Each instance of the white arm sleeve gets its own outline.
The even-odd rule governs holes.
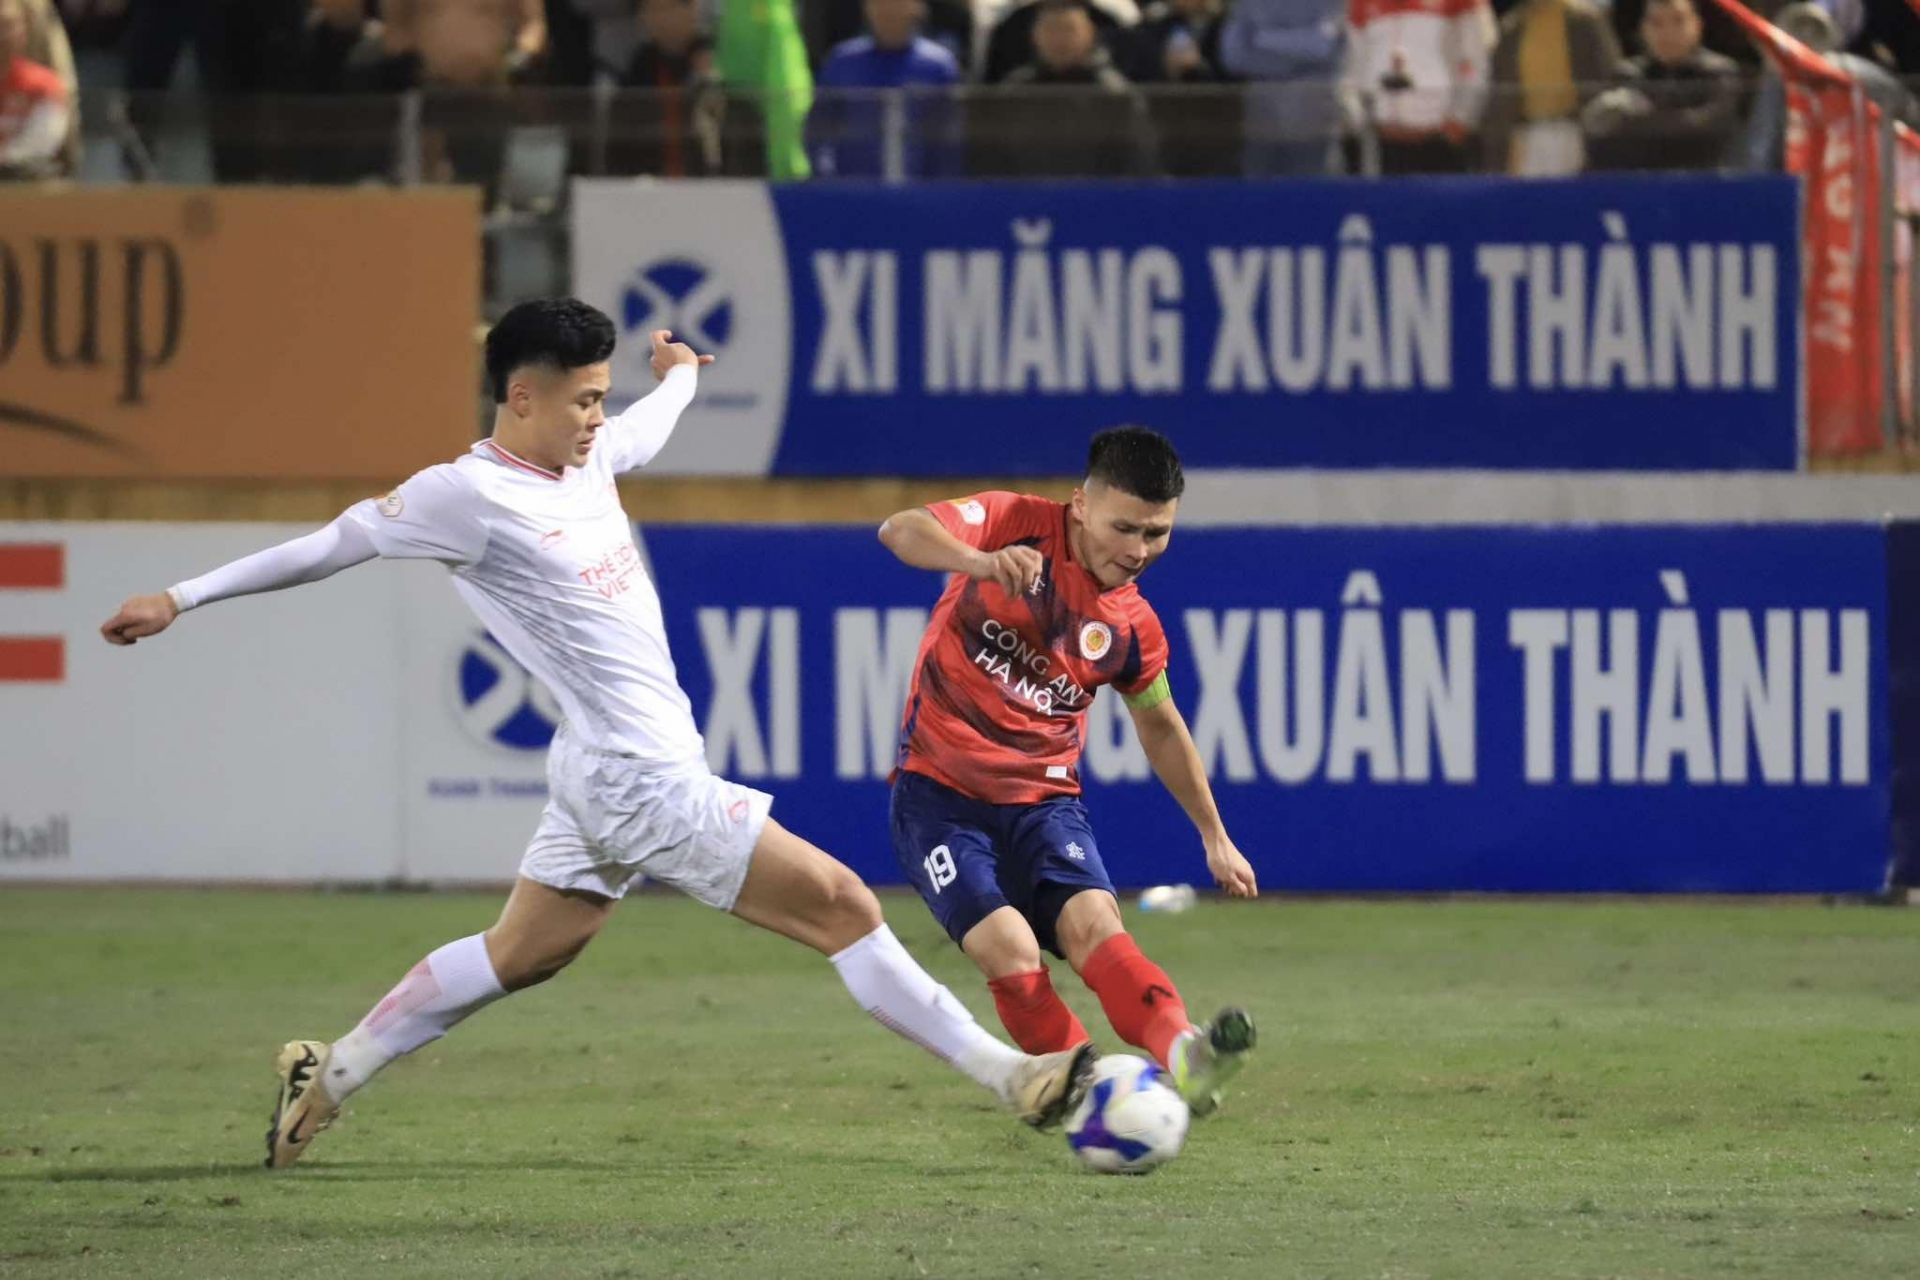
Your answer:
[[[682,413],[693,400],[697,382],[695,367],[682,365],[672,369],[652,393],[636,401],[602,430],[609,443],[608,459],[611,470],[616,474],[639,469],[652,460],[669,439]]]
[[[204,604],[232,597],[276,590],[324,579],[339,571],[374,558],[377,554],[373,542],[362,528],[344,514],[320,530],[237,560],[199,577],[175,585],[167,591],[181,613]]]

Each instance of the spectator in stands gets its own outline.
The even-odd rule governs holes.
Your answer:
[[[638,5],[632,0],[542,0],[547,37],[546,78],[550,83],[573,87],[617,84],[639,50],[643,34]]]
[[[1139,91],[1113,66],[1088,5],[1079,0],[1044,0],[1033,31],[1035,59],[1007,76],[1001,93],[988,96],[970,122],[974,172],[999,176],[1050,177],[1111,177],[1151,175],[1158,160],[1154,129]]]
[[[713,70],[713,42],[704,29],[698,0],[639,0],[640,43],[621,80],[622,87],[648,92],[621,96],[614,109],[608,159],[608,172],[675,177],[758,174],[764,171],[764,117],[745,95],[730,95],[719,82]]]
[[[419,87],[429,91],[422,106],[422,172],[429,181],[453,180],[482,185],[490,205],[500,177],[504,143],[518,115],[505,90],[538,79],[546,46],[546,28],[542,0],[383,0],[384,44],[393,87]]]
[[[722,93],[713,74],[713,41],[702,28],[697,0],[639,0],[640,42],[620,80],[623,87],[648,91],[642,96],[628,95],[621,100],[611,125],[615,136],[609,168],[614,172],[685,178],[710,172],[705,124],[715,96]]]
[[[69,98],[65,87],[52,68],[27,58],[28,18],[25,0],[0,0],[0,180],[28,180],[54,176],[59,172],[70,123]]]
[[[1036,55],[1034,31],[1043,8],[1042,0],[1027,0],[1009,9],[992,25],[981,70],[981,80],[988,84],[1003,83],[1013,71],[1032,62]],[[1127,34],[1139,21],[1140,13],[1134,0],[1086,0],[1087,13],[1093,22],[1100,41],[1111,56],[1124,45]]]
[[[1331,167],[1339,122],[1338,89],[1346,55],[1347,33],[1346,0],[1236,0],[1225,21],[1221,39],[1221,59],[1226,71],[1251,81],[1245,93],[1243,166],[1248,178],[1325,174]]]
[[[1222,0],[1157,0],[1144,11],[1140,23],[1126,34],[1121,69],[1136,84],[1161,83],[1195,84],[1220,82],[1228,78],[1220,59]]]
[[[865,0],[870,35],[845,42],[834,50],[816,78],[816,97],[806,132],[815,177],[887,177],[887,106],[878,91],[892,89],[921,89],[935,92],[908,93],[899,105],[903,132],[899,150],[900,176],[956,176],[961,169],[953,103],[945,91],[960,80],[959,66],[953,55],[943,46],[919,34],[925,14],[924,0]]]
[[[821,69],[842,45],[872,31],[865,0],[809,0],[800,7],[810,48],[817,50],[814,61]],[[963,77],[972,65],[976,27],[974,6],[966,0],[924,0],[918,35],[943,47],[953,57]]]
[[[1489,0],[1448,0],[1436,5],[1427,0],[1351,0],[1347,82],[1352,109],[1377,139],[1382,174],[1455,173],[1468,168],[1468,146],[1485,111],[1490,56],[1496,29]]]
[[[1700,42],[1704,49],[1731,58],[1744,69],[1757,70],[1761,58],[1758,50],[1746,34],[1745,28],[1714,0],[1697,0],[1695,8],[1702,32]],[[1618,45],[1633,53],[1646,53],[1646,15],[1654,0],[1608,0],[1606,8]],[[1756,0],[1749,7],[1765,15],[1769,5],[1777,8],[1783,0]]]
[[[276,179],[326,184],[350,183],[391,177],[399,106],[391,98],[368,92],[382,88],[385,57],[382,48],[383,28],[371,11],[372,0],[311,0],[295,84],[298,97],[274,97],[268,102],[277,136],[286,140],[270,165]]]
[[[1620,62],[1620,51],[1605,17],[1584,0],[1525,0],[1502,19],[1491,71],[1492,86],[1485,130],[1486,162],[1493,172],[1532,176],[1551,176],[1579,173],[1585,166],[1585,142],[1579,117],[1586,104],[1612,81]]]
[[[367,9],[367,0],[314,0],[308,15],[299,83],[304,93],[327,94],[347,88],[350,63],[361,50],[371,55],[377,49],[381,30],[378,22],[371,19]]]
[[[1692,0],[1651,0],[1645,9],[1640,37],[1647,51],[1623,63],[1615,85],[1592,99],[1581,115],[1589,146],[1589,168],[1620,170],[1710,170],[1725,164],[1737,128],[1741,92],[1738,66],[1731,59],[1702,47],[1702,25]]]
[[[59,78],[65,92],[68,109],[68,132],[55,166],[55,172],[63,176],[78,172],[80,157],[80,111],[79,88],[74,55],[60,11],[51,0],[24,0],[25,30],[22,53],[27,60],[48,68]]]
[[[297,83],[307,12],[307,0],[129,0],[124,52],[126,88],[135,95],[131,114],[152,149],[159,121],[158,97],[170,86],[182,54],[191,46],[201,90],[219,103],[209,115],[215,171],[221,182],[250,182],[265,177],[283,143],[262,111],[262,98]]]
[[[639,0],[640,40],[619,81],[625,87],[664,91],[695,89],[713,79],[713,42],[702,26],[697,0]]]
[[[1137,84],[1183,86],[1183,91],[1152,91],[1146,100],[1158,135],[1160,163],[1170,177],[1233,177],[1241,171],[1241,105],[1238,92],[1225,87],[1228,76],[1220,60],[1223,0],[1155,0],[1136,27],[1124,33],[1121,70]]]
[[[1838,52],[1841,30],[1825,7],[1815,3],[1788,4],[1774,18],[1775,25],[1833,63],[1839,69],[1853,78],[1877,106],[1911,127],[1920,128],[1920,103],[1895,76],[1873,60]],[[1748,127],[1738,143],[1737,161],[1743,168],[1754,171],[1779,171],[1782,167],[1787,110],[1784,83],[1770,63],[1760,82]]]
[[[542,0],[384,0],[385,43],[389,55],[411,64],[412,77],[422,86],[440,88],[496,88],[528,79],[545,50],[546,30]]]

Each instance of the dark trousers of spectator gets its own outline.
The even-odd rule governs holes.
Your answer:
[[[427,85],[423,97],[421,121],[428,181],[434,180],[440,167],[435,161],[443,161],[454,182],[481,187],[484,207],[491,207],[498,193],[507,131],[524,118],[524,110],[517,111],[509,88],[450,88]]]
[[[1400,140],[1382,139],[1379,144],[1381,173],[1389,176],[1402,175],[1455,174],[1467,172],[1467,150],[1444,135],[1437,134],[1424,138]]]
[[[259,100],[264,93],[285,92],[294,80],[306,6],[302,0],[130,0],[124,47],[127,88],[132,94],[132,120],[152,148],[160,119],[160,96],[171,82],[180,57],[191,46],[204,92],[208,95],[209,126],[216,173],[220,181],[253,181],[267,175],[276,146],[275,131]]]

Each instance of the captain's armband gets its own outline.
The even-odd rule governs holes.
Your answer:
[[[1142,711],[1151,709],[1170,699],[1171,695],[1170,682],[1164,669],[1147,687],[1133,694],[1121,694],[1125,704],[1134,711]]]

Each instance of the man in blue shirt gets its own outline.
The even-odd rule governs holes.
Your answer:
[[[889,129],[898,128],[898,177],[954,176],[960,172],[960,150],[952,88],[961,79],[957,62],[946,48],[919,34],[926,13],[923,0],[865,0],[869,35],[842,43],[833,50],[816,78],[816,102],[808,122],[808,145],[816,177],[873,178],[889,176]],[[889,98],[898,104],[890,121]]]

